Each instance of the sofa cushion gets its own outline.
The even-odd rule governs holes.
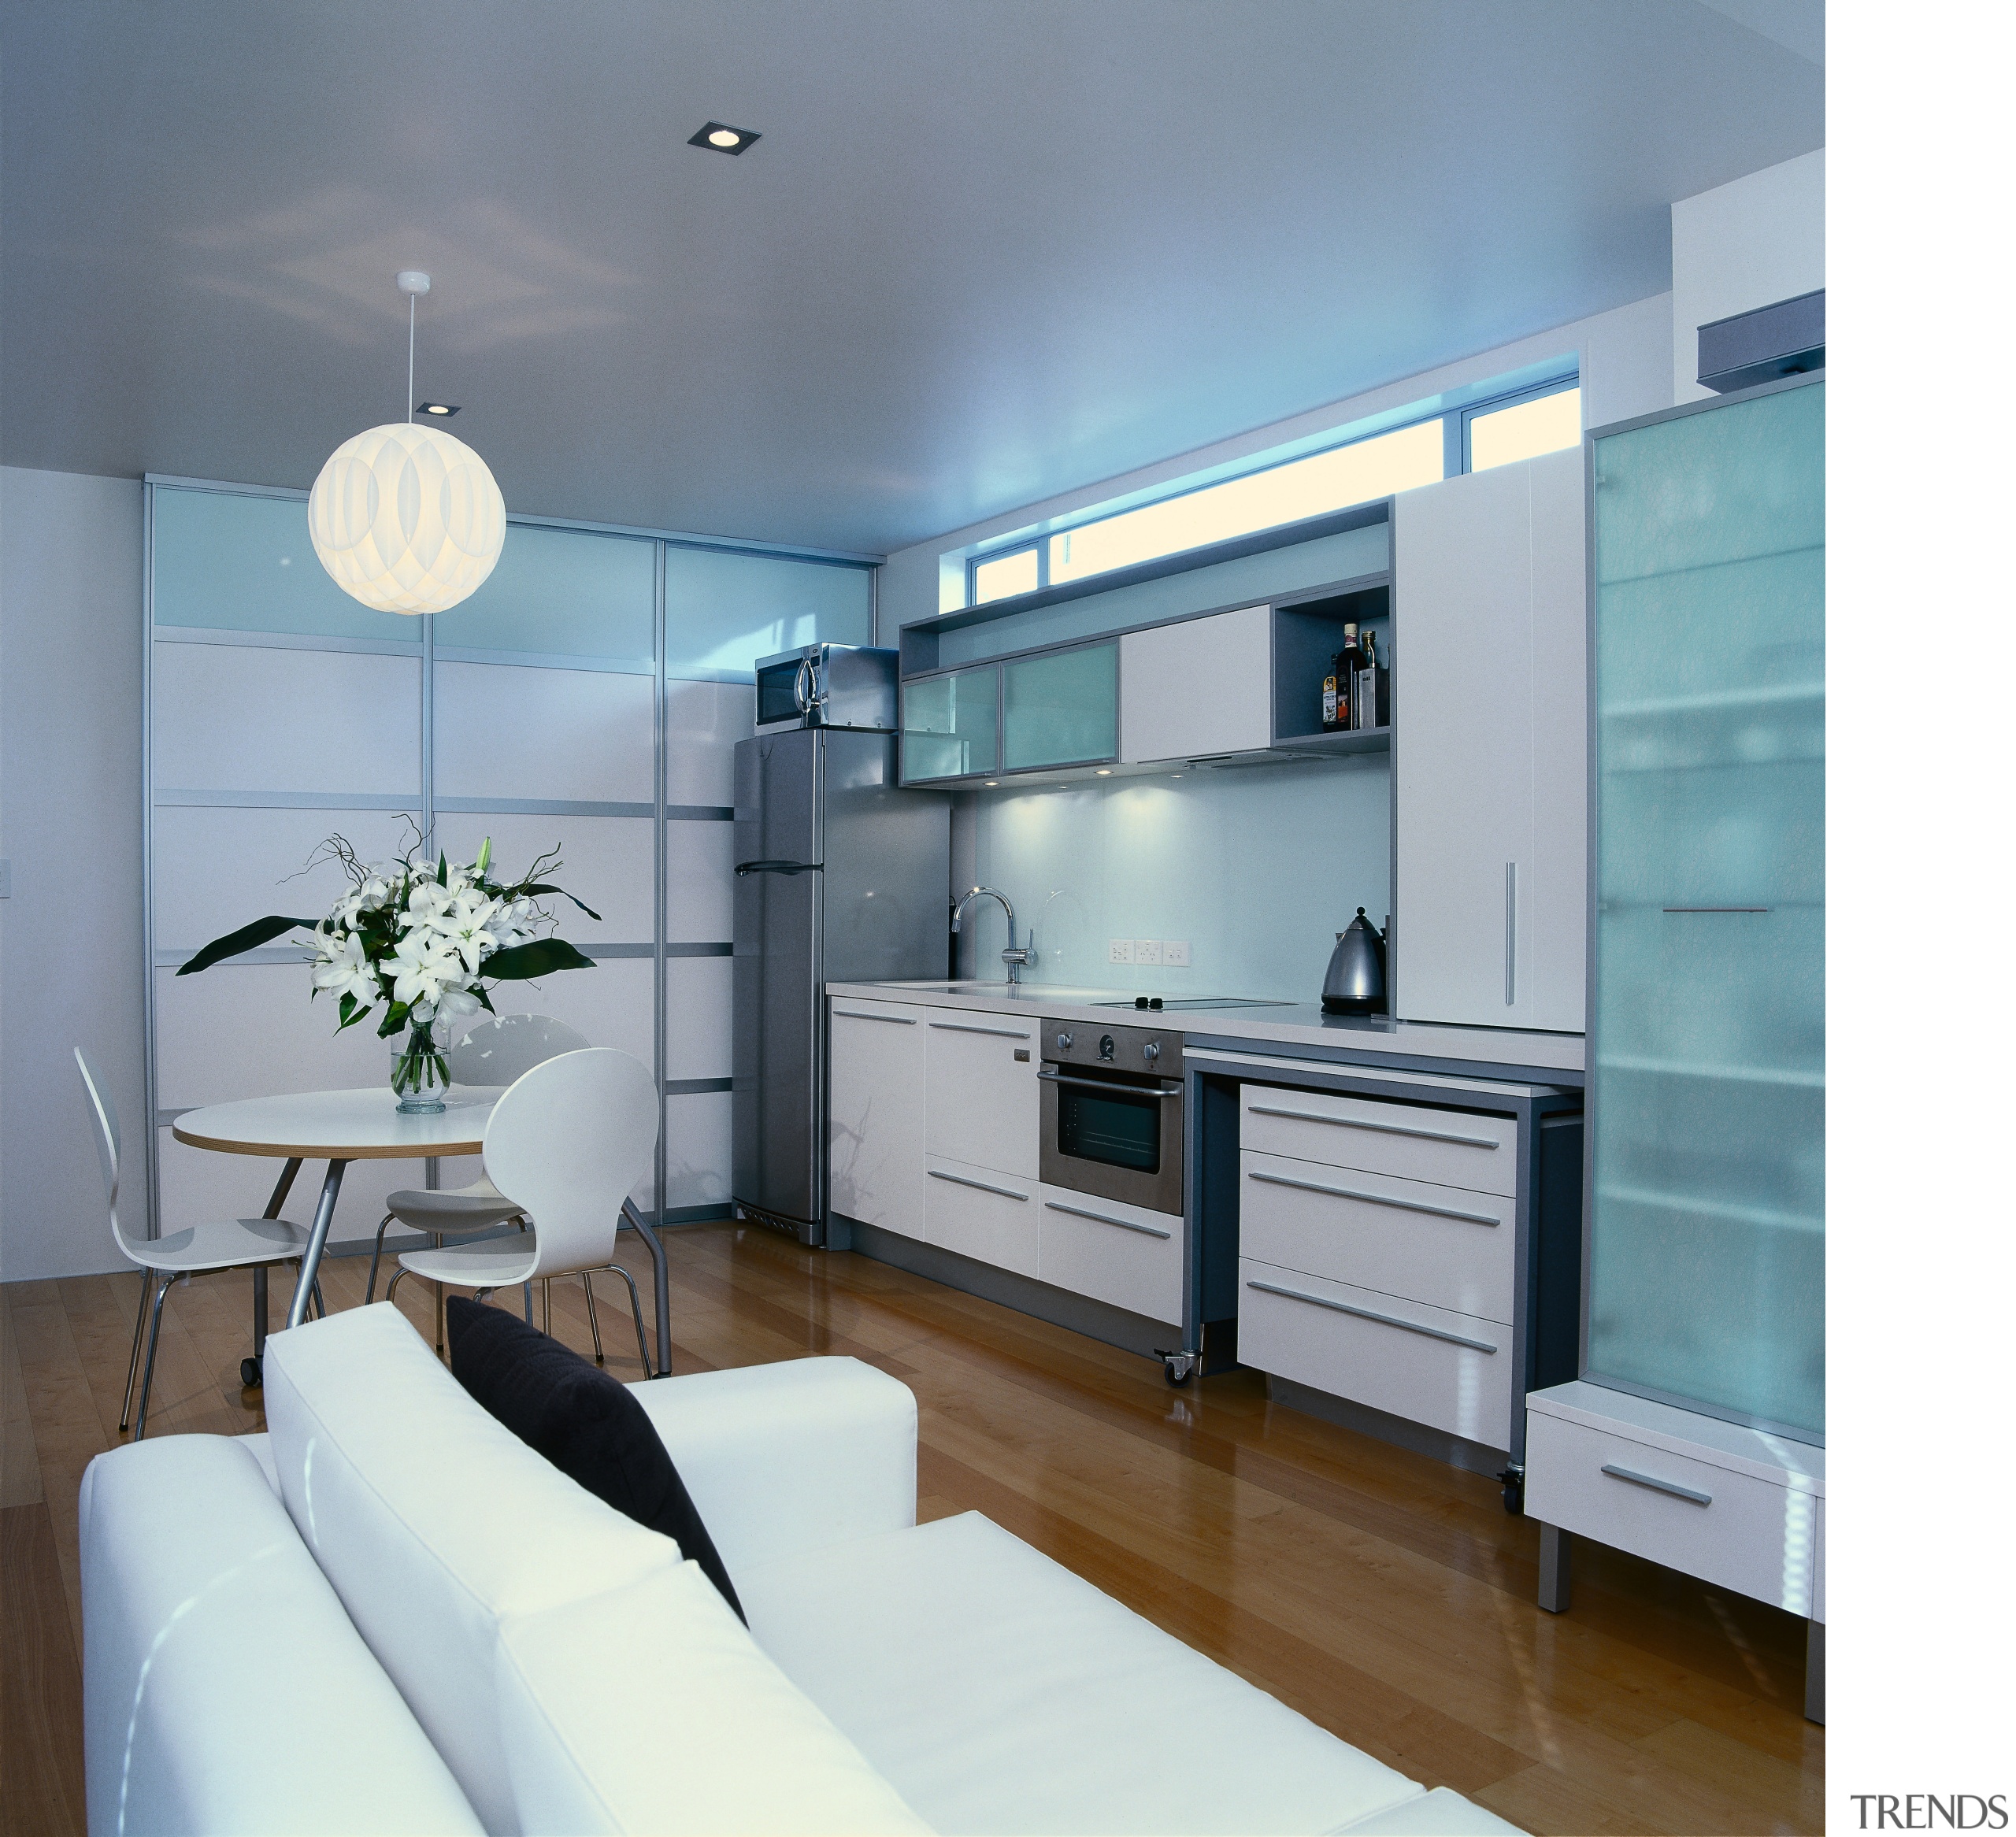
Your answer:
[[[94,1833],[261,1833],[262,1837],[481,1832],[475,1812],[305,1548],[251,1450],[235,1439],[182,1434],[116,1448],[97,1457],[85,1472],[80,1502],[83,1624],[83,1716],[87,1824]]]
[[[683,1555],[696,1562],[739,1617],[742,1611],[726,1569],[651,1419],[626,1387],[577,1353],[503,1309],[458,1296],[447,1302],[447,1334],[454,1376],[480,1406],[571,1479],[626,1517],[673,1539]]]
[[[1422,1795],[1421,1787],[1180,1643],[976,1513],[738,1571],[741,1596],[758,1642],[933,1828],[947,1834],[990,1833],[1321,1833]]]
[[[394,1306],[383,1303],[331,1315],[269,1338],[265,1359],[265,1408],[285,1508],[363,1639],[400,1691],[490,1831],[509,1835],[517,1829],[493,1680],[498,1624],[509,1614],[532,1613],[680,1565],[674,1546],[599,1502],[532,1451],[472,1401]]]
[[[506,1621],[497,1652],[498,1698],[520,1829],[534,1837],[587,1837],[587,1833],[636,1833],[638,1837],[709,1834],[905,1834],[928,1829],[858,1750],[758,1648],[697,1568],[690,1563],[567,1605]]]

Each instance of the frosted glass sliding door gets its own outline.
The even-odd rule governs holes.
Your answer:
[[[1593,445],[1597,906],[1594,931],[1592,1183],[1588,1374],[1808,1436],[1824,1432],[1824,383],[1736,401],[1600,437]]]
[[[369,612],[335,587],[312,554],[300,493],[150,483],[150,1068],[162,1228],[263,1205],[270,1168],[175,1146],[167,1129],[180,1109],[246,1094],[384,1083],[387,1048],[365,1027],[335,1036],[328,1004],[309,1002],[302,949],[284,943],[187,980],[173,972],[198,945],[267,911],[318,915],[338,896],[343,877],[332,862],[302,872],[320,840],[339,831],[369,858],[389,857],[424,835],[431,848],[469,859],[487,835],[507,871],[558,850],[558,880],[602,915],[598,922],[556,901],[562,931],[597,966],[497,991],[499,1010],[547,1013],[655,1066],[665,1093],[662,1165],[635,1195],[667,1223],[723,1216],[728,1207],[733,745],[752,731],[754,659],[794,643],[871,641],[873,571],[858,564],[515,520],[492,576],[464,606],[431,620]],[[375,1231],[384,1190],[424,1182],[422,1166],[387,1164],[347,1183],[335,1238],[350,1242]]]

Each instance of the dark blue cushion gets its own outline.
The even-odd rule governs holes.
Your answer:
[[[556,1467],[613,1509],[676,1541],[684,1557],[695,1561],[739,1617],[747,1621],[727,1572],[660,1436],[636,1397],[613,1376],[510,1312],[457,1295],[447,1302],[448,1341],[454,1374],[475,1401]]]

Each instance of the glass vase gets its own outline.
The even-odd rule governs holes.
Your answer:
[[[450,1028],[447,1022],[439,1020],[412,1027],[402,1038],[395,1038],[391,1043],[391,1082],[401,1113],[439,1113],[446,1109],[445,1099],[451,1083]]]

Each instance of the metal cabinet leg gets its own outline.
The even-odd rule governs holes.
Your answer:
[[[1540,1543],[1538,1605],[1544,1610],[1555,1614],[1567,1612],[1570,1602],[1571,1534],[1558,1527],[1543,1524],[1540,1528]]]
[[[1825,1623],[1809,1620],[1807,1630],[1806,1671],[1804,1713],[1807,1719],[1823,1727],[1825,1724]]]

